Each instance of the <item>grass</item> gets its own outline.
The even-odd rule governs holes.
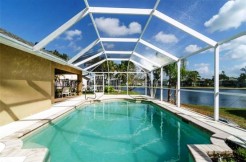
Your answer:
[[[246,108],[239,108],[241,109],[235,108],[221,108],[219,109],[220,113],[220,117],[222,117],[230,120],[236,123],[237,124],[242,128],[246,129]],[[213,116],[214,112],[213,107],[209,106],[195,105],[187,104],[183,104],[182,106],[190,109],[196,112],[209,116]]]

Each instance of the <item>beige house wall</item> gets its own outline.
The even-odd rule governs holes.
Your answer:
[[[67,66],[61,65],[28,53],[22,51],[2,44],[0,44],[0,125],[4,125],[13,121],[20,120],[28,116],[44,110],[50,107],[54,100],[54,78],[55,68],[61,69],[75,74],[82,75],[81,71]]]

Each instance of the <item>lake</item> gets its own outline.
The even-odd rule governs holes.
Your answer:
[[[214,94],[212,93],[193,92],[187,91],[182,91],[181,89],[181,103],[188,104],[202,105],[209,106],[213,106],[214,104]],[[220,107],[237,108],[246,108],[246,97],[240,96],[230,95],[226,95],[220,94]],[[220,92],[235,93],[246,94],[246,89],[221,89]],[[137,92],[144,95],[145,93],[145,88],[135,88],[133,91]],[[163,100],[167,101],[167,90],[164,89],[163,92]],[[155,98],[160,99],[160,89],[157,89],[156,92]],[[193,89],[191,90],[196,90],[209,91],[213,92],[213,90],[211,89],[200,89],[196,88],[198,89]],[[148,95],[150,94],[148,89]],[[174,93],[173,90],[172,93]]]

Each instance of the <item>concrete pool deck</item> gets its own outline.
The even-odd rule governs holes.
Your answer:
[[[19,162],[40,161],[44,161],[48,154],[48,150],[44,148],[32,149],[22,149],[22,142],[20,138],[31,132],[36,129],[65,114],[73,110],[77,106],[84,104],[89,104],[94,101],[93,99],[85,100],[85,96],[83,95],[58,103],[54,104],[50,109],[44,111],[25,118],[0,127],[0,162],[11,161]],[[208,145],[189,145],[188,147],[193,156],[196,161],[211,161],[209,157],[213,157],[217,154],[231,154],[232,150],[225,144],[224,140],[227,139],[240,143],[240,141],[237,137],[241,138],[241,139],[246,141],[246,130],[238,128],[236,128],[220,122],[216,122],[211,118],[183,108],[177,108],[176,106],[169,103],[160,101],[153,99],[148,96],[132,95],[103,95],[101,94],[95,99],[98,100],[125,99],[135,99],[139,100],[144,99],[152,102],[164,108],[189,122],[199,126],[213,133],[213,136],[211,136],[211,140],[212,144]],[[88,97],[93,97],[93,95],[88,95]]]

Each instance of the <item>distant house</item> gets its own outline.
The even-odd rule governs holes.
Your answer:
[[[230,76],[228,80],[220,80],[219,84],[220,82],[220,86],[227,87],[239,87],[239,84],[237,78],[231,77]]]

